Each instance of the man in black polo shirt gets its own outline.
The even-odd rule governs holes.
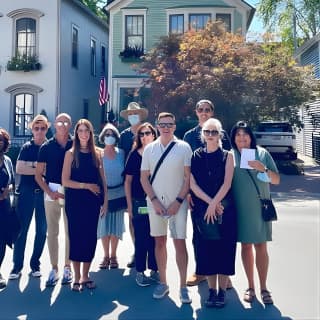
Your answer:
[[[61,178],[65,152],[71,148],[72,144],[72,140],[69,131],[71,127],[71,117],[65,113],[61,113],[56,117],[54,126],[56,130],[55,136],[41,146],[39,153],[36,169],[36,181],[45,193],[45,208],[47,224],[47,239],[50,259],[52,267],[46,285],[48,287],[55,286],[59,278],[58,273],[58,267],[59,245],[58,240],[60,215],[63,214],[65,234],[65,260],[62,284],[66,284],[72,282],[72,274],[70,266],[69,253],[69,244],[68,225],[63,202],[64,197],[61,185]]]
[[[17,160],[16,173],[21,175],[18,191],[17,213],[21,224],[21,233],[14,244],[13,259],[14,266],[8,278],[12,280],[20,278],[23,267],[27,235],[34,212],[35,214],[35,236],[33,246],[33,250],[30,262],[31,274],[34,277],[41,277],[40,266],[40,258],[42,254],[46,238],[47,227],[44,204],[44,193],[35,180],[35,171],[38,154],[40,147],[46,140],[46,134],[50,125],[46,117],[42,115],[37,115],[29,125],[29,127],[32,131],[33,138],[22,146]]]
[[[214,117],[214,105],[211,100],[203,99],[197,102],[195,111],[198,119],[198,125],[186,132],[183,138],[184,141],[188,142],[193,152],[200,147],[204,146],[201,140],[201,135],[202,125],[210,118]],[[190,286],[198,285],[202,281],[206,280],[206,276],[198,275],[194,273],[187,280],[187,285]],[[226,132],[222,130],[223,135],[222,140],[222,145],[224,150],[230,150],[231,148],[230,140]],[[199,236],[198,233],[197,228],[193,227],[193,245],[195,244]],[[229,281],[228,288],[233,287],[229,279]],[[196,246],[194,245],[194,250]]]

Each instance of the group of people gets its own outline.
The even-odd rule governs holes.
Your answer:
[[[114,125],[107,123],[99,135],[99,142],[105,145],[103,149],[95,146],[93,126],[87,119],[80,119],[75,125],[73,139],[69,132],[72,125],[70,116],[63,112],[55,118],[55,136],[47,141],[46,134],[50,124],[44,115],[37,115],[30,124],[33,138],[22,147],[17,160],[16,172],[22,176],[16,192],[18,196],[17,211],[21,224],[21,231],[14,244],[13,268],[9,276],[11,280],[20,278],[23,265],[27,234],[33,214],[35,214],[36,229],[32,255],[30,260],[31,276],[41,277],[40,260],[46,238],[52,267],[45,286],[55,286],[59,278],[58,258],[59,248],[59,221],[63,215],[65,231],[65,258],[61,284],[71,283],[72,290],[78,292],[86,288],[95,290],[96,284],[90,277],[90,266],[95,254],[97,239],[101,239],[104,255],[99,267],[103,269],[118,268],[117,251],[118,243],[125,231],[124,212],[128,211],[130,232],[135,252],[127,266],[136,268],[136,283],[140,286],[156,285],[152,295],[156,299],[164,298],[170,292],[166,277],[167,261],[167,233],[169,228],[176,254],[176,261],[180,278],[180,302],[189,305],[192,301],[187,287],[207,280],[209,289],[206,307],[222,308],[226,304],[226,290],[233,287],[229,277],[235,274],[236,243],[241,242],[241,256],[248,283],[243,299],[250,304],[255,299],[254,264],[257,268],[260,284],[260,292],[263,303],[273,304],[272,296],[267,287],[268,260],[267,241],[272,241],[272,224],[262,219],[260,202],[256,187],[265,198],[270,198],[269,183],[278,184],[280,180],[277,168],[269,152],[257,144],[251,128],[243,121],[237,122],[232,129],[230,139],[223,129],[220,121],[214,118],[214,104],[209,100],[200,100],[196,105],[195,111],[199,121],[198,125],[187,132],[182,141],[175,136],[176,120],[172,113],[162,112],[157,117],[156,127],[145,121],[149,111],[133,101],[119,114],[130,122],[130,127],[120,133]],[[0,267],[3,260],[7,241],[3,235],[5,217],[9,210],[9,191],[14,182],[14,175],[11,160],[4,154],[8,150],[10,137],[6,130],[0,128],[0,218],[1,222],[0,245]],[[187,279],[188,254],[186,244],[187,221],[188,209],[190,209],[193,228],[193,243],[196,271]],[[242,149],[254,149],[255,160],[248,161],[249,170],[240,166]],[[211,226],[216,227],[220,236],[209,238],[202,229]],[[0,275],[0,288],[6,287],[6,280]],[[263,173],[266,179],[259,179],[259,173]]]

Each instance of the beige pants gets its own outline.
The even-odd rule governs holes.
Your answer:
[[[59,204],[58,200],[54,201],[49,201],[45,200],[45,209],[47,225],[47,241],[50,259],[51,265],[54,266],[58,266],[59,248],[59,243],[58,239],[59,231],[59,226],[61,215],[63,215],[65,235],[65,265],[70,265],[69,254],[69,243],[68,224],[66,214],[63,206]]]

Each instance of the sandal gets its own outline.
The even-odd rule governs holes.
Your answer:
[[[90,280],[84,282],[82,282],[82,286],[90,290],[96,289],[96,285],[94,281]]]
[[[268,304],[273,304],[273,300],[271,294],[271,292],[265,289],[266,290],[262,290],[261,292],[261,296],[262,300],[265,305]]]
[[[247,290],[245,291],[243,299],[245,302],[252,303],[255,297],[255,293],[254,289],[250,288],[247,288],[249,289],[245,289]]]
[[[72,286],[71,290],[77,292],[81,292],[83,289],[81,284],[77,282],[74,282]]]
[[[109,267],[110,261],[109,257],[104,257],[102,261],[99,265],[99,268],[102,269],[107,269]]]
[[[110,260],[110,268],[115,269],[119,267],[119,265],[117,261],[117,257],[111,257]]]

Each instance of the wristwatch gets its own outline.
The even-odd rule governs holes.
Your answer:
[[[176,197],[176,201],[180,203],[181,205],[183,202],[185,200],[179,197]]]

